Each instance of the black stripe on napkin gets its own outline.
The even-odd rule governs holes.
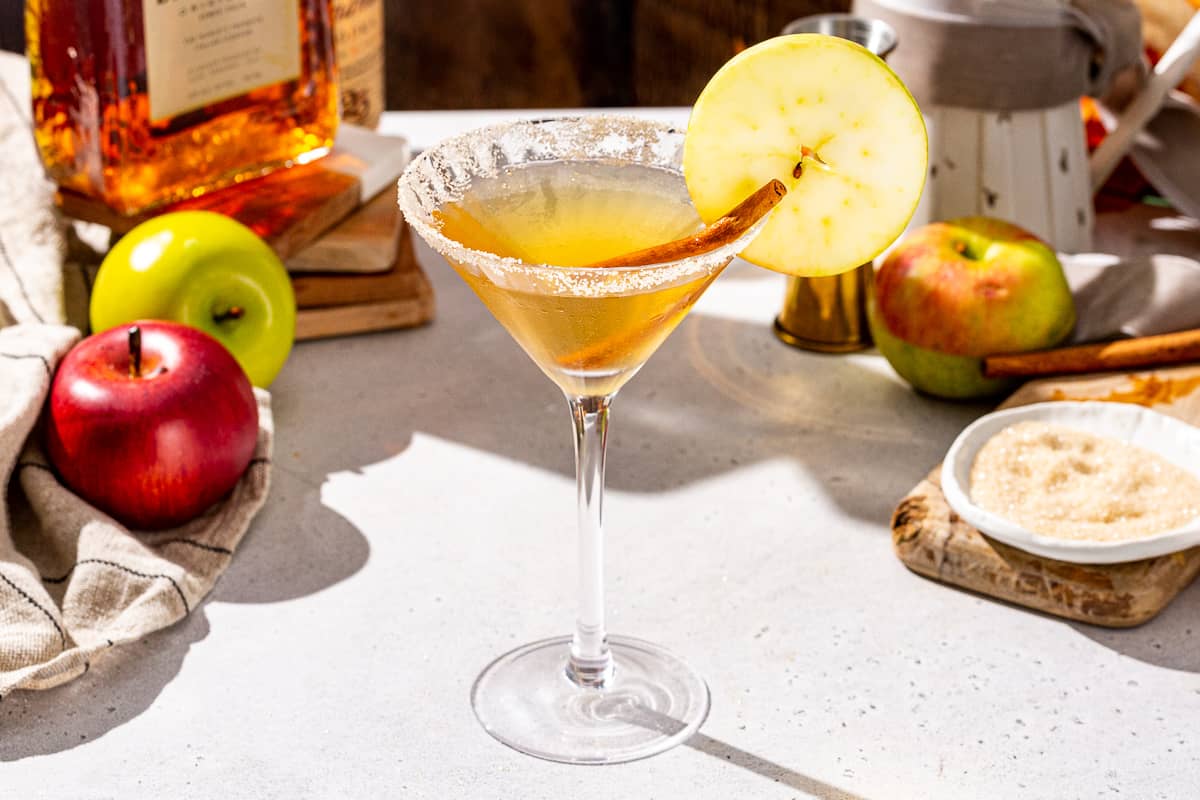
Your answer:
[[[160,573],[152,574],[138,571],[121,564],[104,559],[91,558],[78,560],[63,576],[56,578],[41,577],[42,581],[46,583],[57,584],[65,582],[77,567],[84,564],[95,563],[106,565],[136,576],[151,579],[161,578],[169,581],[177,593],[185,609],[185,613],[190,613],[190,606],[180,586],[172,576]]]
[[[59,623],[50,612],[25,591],[18,586],[2,573],[0,573],[0,579],[16,591],[21,596],[40,611],[48,618],[55,628],[59,635],[62,649],[65,650],[66,644],[66,640],[65,633]]]
[[[230,549],[225,547],[209,544],[192,539],[186,538],[175,538],[159,542],[153,544],[157,547],[162,547],[171,544],[184,544],[207,551],[228,556],[232,556],[234,552]]]
[[[17,354],[0,352],[0,357],[16,360],[30,360],[35,359],[40,360],[48,375],[52,374],[52,370],[48,360],[43,356],[39,354]]]
[[[17,286],[22,297],[30,311],[39,323],[45,323],[45,320],[34,305],[28,293],[21,276],[3,243],[2,237],[0,239],[0,253],[14,276]]]

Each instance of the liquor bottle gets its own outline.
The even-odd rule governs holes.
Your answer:
[[[376,127],[384,105],[384,17],[383,0],[334,0],[335,37],[342,116],[343,121],[370,128]]]
[[[331,0],[28,0],[26,7],[27,50],[32,70],[32,108],[36,142],[48,176],[61,187],[99,200],[127,216],[322,156],[331,148],[338,120]]]

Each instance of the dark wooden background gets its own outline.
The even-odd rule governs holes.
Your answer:
[[[387,106],[393,109],[560,107],[691,104],[710,75],[737,51],[777,33],[788,21],[807,14],[846,9],[850,0],[386,0]],[[0,0],[0,49],[23,50],[22,0]]]
[[[789,20],[808,14],[847,9],[850,0],[529,0],[389,0],[387,10],[388,108],[399,109],[491,107],[546,107],[690,104],[715,70],[737,51],[778,33]]]

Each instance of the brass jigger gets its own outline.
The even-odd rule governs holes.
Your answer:
[[[871,339],[866,318],[867,291],[874,274],[871,262],[839,275],[825,277],[789,279],[783,307],[774,324],[775,335],[787,344],[806,349],[831,353],[853,352],[870,347]],[[783,34],[821,33],[855,41],[883,59],[897,46],[897,36],[892,27],[881,21],[848,14],[823,14],[799,18],[785,27]]]

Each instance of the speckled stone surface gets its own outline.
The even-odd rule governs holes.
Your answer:
[[[985,408],[932,402],[908,391],[877,356],[826,357],[793,350],[774,340],[769,324],[780,303],[782,279],[740,264],[728,271],[616,402],[612,427],[608,511],[611,629],[668,645],[706,675],[713,693],[712,712],[699,737],[663,756],[616,767],[572,767],[533,760],[497,744],[476,724],[467,701],[472,679],[493,657],[520,643],[567,631],[572,620],[574,499],[568,416],[559,395],[444,264],[422,249],[439,300],[439,320],[427,329],[302,345],[276,385],[277,457],[273,496],[209,601],[186,621],[95,665],[88,676],[56,691],[16,694],[0,701],[0,796],[14,800],[172,797],[287,798],[757,798],[1192,798],[1200,782],[1200,585],[1187,590],[1161,617],[1142,628],[1112,632],[1041,616],[939,585],[909,573],[892,555],[887,521],[894,504],[937,462],[957,432]]]

